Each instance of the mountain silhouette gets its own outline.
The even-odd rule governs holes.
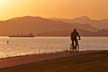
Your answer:
[[[85,16],[80,16],[82,17],[78,17],[73,19],[64,19],[60,18],[62,19],[58,18],[54,19],[53,17],[53,20],[58,21],[62,21],[70,23],[77,23],[84,24],[88,24],[96,28],[101,29],[108,29],[108,19],[96,20],[90,19],[89,17]]]
[[[106,27],[107,28],[108,26],[106,24],[108,23],[107,19],[99,20],[93,20],[87,17],[85,17],[85,16],[73,19],[51,19],[39,17],[25,16],[23,17],[18,17],[3,21],[0,21],[0,35],[3,36],[15,35],[20,34],[24,34],[26,35],[32,33],[36,36],[69,36],[73,29],[73,28],[77,28],[81,35],[84,36],[97,36],[101,34],[103,34],[105,36],[107,32],[107,31],[105,28],[105,33],[102,28],[100,29],[98,26],[100,25],[96,26],[95,25],[99,23],[102,24],[104,24]],[[103,25],[99,27],[105,27]]]
[[[93,26],[89,24],[83,24],[76,22],[77,23],[72,22],[68,22],[59,20],[55,20],[39,17],[25,16],[23,17],[18,17],[14,18],[4,21],[0,21],[0,35],[5,36],[12,35],[23,34],[27,34],[32,33],[37,36],[45,35],[60,36],[69,36],[71,31],[72,31],[73,28],[77,28],[81,33],[92,32],[98,31],[100,29],[93,27],[95,26]],[[85,19],[86,21],[86,18]]]

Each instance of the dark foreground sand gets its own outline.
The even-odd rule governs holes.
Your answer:
[[[68,52],[64,52],[52,54],[40,55],[36,55],[26,56],[11,58],[5,59],[1,59],[0,62],[0,68],[1,66],[0,72],[108,72],[108,51],[85,51],[87,52],[82,52],[75,54],[71,54]],[[6,67],[8,68],[5,68]]]

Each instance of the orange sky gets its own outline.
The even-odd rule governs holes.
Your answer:
[[[89,16],[91,18],[97,19],[108,18],[108,0],[0,0],[0,20],[14,18],[12,17],[27,16],[39,16],[47,18],[72,18],[82,16]]]

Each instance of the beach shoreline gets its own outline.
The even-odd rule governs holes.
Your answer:
[[[103,50],[104,51],[100,50],[95,50],[97,51],[82,51],[78,53],[71,53],[68,51],[54,53],[46,54],[38,54],[30,55],[20,56],[5,58],[1,58],[0,61],[0,69],[5,68],[12,67],[20,65],[32,63],[37,62],[48,60],[51,60],[61,58],[74,56],[81,55],[90,54],[100,52],[106,52]]]

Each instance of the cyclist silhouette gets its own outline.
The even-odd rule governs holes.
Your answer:
[[[73,50],[77,51],[77,47],[79,46],[78,39],[76,38],[79,38],[79,41],[81,39],[79,33],[78,34],[77,29],[74,29],[72,33],[71,34],[71,39],[72,43],[70,49],[70,51],[75,51]]]

